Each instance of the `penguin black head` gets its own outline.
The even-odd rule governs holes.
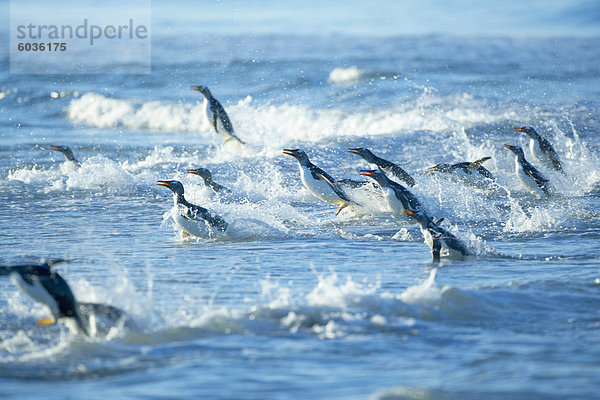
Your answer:
[[[306,154],[303,150],[297,149],[284,149],[282,154],[290,155],[297,159],[301,164],[307,163],[309,160],[308,156]]]
[[[448,173],[452,172],[452,167],[450,164],[446,163],[443,163],[435,165],[427,170],[426,174],[428,174],[432,172],[439,172]]]
[[[382,186],[388,186],[390,181],[386,174],[384,172],[377,170],[362,170],[358,173],[361,175],[370,177],[376,181]]]
[[[374,155],[369,149],[365,148],[349,148],[347,152],[357,154],[360,156],[368,162],[370,162],[374,157]]]
[[[195,174],[203,178],[205,182],[208,181],[212,180],[212,176],[210,171],[208,169],[204,168],[194,168],[196,169],[191,169],[187,171],[187,172],[191,174]]]
[[[509,145],[505,144],[504,147],[505,147],[512,151],[516,156],[520,158],[524,158],[524,154],[523,149],[519,146]]]
[[[525,133],[526,134],[531,138],[535,139],[539,137],[539,135],[536,130],[532,127],[518,127],[520,128],[515,128],[514,131],[521,132]]]
[[[74,157],[72,150],[67,146],[56,146],[52,145],[48,147],[48,148],[52,150],[60,151],[65,157],[67,161],[70,161],[77,162],[77,161]]]
[[[425,212],[418,210],[420,211],[406,209],[402,212],[414,218],[417,222],[423,229],[427,229],[430,225],[434,223],[431,219],[431,218],[426,215]]]
[[[5,267],[13,283],[25,293],[35,300],[44,304],[51,310],[54,320],[43,319],[37,322],[41,325],[46,325],[63,318],[70,318],[74,320],[81,331],[88,336],[88,331],[81,318],[78,311],[78,304],[69,286],[59,273],[52,269],[53,263],[46,262],[42,264],[22,265],[9,267]]]
[[[208,98],[212,97],[212,95],[208,87],[204,86],[192,86],[191,89],[194,90],[198,91]]]
[[[159,180],[158,182],[157,180],[157,185],[164,186],[168,187],[173,193],[177,195],[182,196],[184,195],[184,188],[181,182],[180,182],[176,180],[169,180],[167,181],[163,180]]]

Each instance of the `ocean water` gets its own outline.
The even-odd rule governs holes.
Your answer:
[[[433,0],[417,5],[376,2],[371,8],[357,3],[291,2],[287,8],[269,0],[253,4],[194,2],[153,4],[151,75],[9,75],[8,33],[0,28],[0,264],[8,265],[41,258],[66,258],[70,262],[56,266],[79,300],[108,303],[126,311],[136,327],[116,327],[107,334],[89,338],[71,333],[65,325],[35,326],[49,311],[20,292],[8,279],[0,280],[0,398],[116,398],[313,399],[600,399],[600,8],[596,2],[498,2],[494,6],[465,1],[452,5]],[[347,147],[365,147],[403,166],[418,182],[412,190],[430,212],[467,245],[475,256],[434,264],[417,226],[394,216],[376,193],[352,192],[363,206],[335,215],[336,206],[315,200],[301,184],[296,160],[281,153],[283,148],[303,148],[314,162],[335,177],[361,179],[358,171],[368,166]],[[531,162],[525,135],[512,129],[531,125],[550,140],[565,165],[566,176],[540,167],[557,191],[551,199],[537,201],[523,188],[514,172],[514,157],[502,144],[520,144]],[[184,184],[188,200],[222,215],[231,225],[226,235],[216,238],[185,238],[170,217],[173,205],[170,191],[155,184],[158,179],[178,179]],[[444,176],[425,173],[428,167],[444,162],[472,161],[483,157],[502,190],[485,193]],[[200,95],[189,86],[207,84],[227,110],[238,135],[247,145],[222,144],[205,119]],[[233,195],[216,196],[186,169],[209,167],[216,181],[232,189]],[[69,145],[81,163],[79,169],[64,163],[60,153],[46,149],[50,145]],[[1,5],[8,19],[8,2]]]

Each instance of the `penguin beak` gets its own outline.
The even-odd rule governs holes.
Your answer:
[[[404,213],[408,215],[415,216],[415,213],[413,211],[409,210],[403,210],[403,214]]]
[[[513,146],[506,144],[503,146],[511,150],[514,150],[514,146]]]
[[[296,151],[288,149],[284,149],[283,152],[283,154],[289,155],[293,156],[297,154]]]
[[[161,181],[157,181],[157,185],[161,186],[165,186],[169,187],[172,185],[169,182],[160,180]]]
[[[198,86],[192,86],[191,89],[193,90],[200,91],[200,87]]]
[[[515,128],[514,131],[520,132],[524,132],[525,130],[525,129],[521,127],[522,128]]]
[[[192,169],[190,170],[188,170],[187,173],[192,174],[198,174],[198,170]]]
[[[358,173],[361,175],[366,176],[373,176],[375,172],[374,170],[362,170]]]
[[[360,154],[360,150],[357,148],[349,148],[348,151],[349,153]]]
[[[53,146],[49,146],[49,149],[54,150],[58,150],[58,152],[61,148],[59,146],[55,146],[51,145]]]
[[[426,172],[424,173],[427,175],[428,175],[432,172],[437,171],[437,169],[435,166],[433,167],[428,168]]]

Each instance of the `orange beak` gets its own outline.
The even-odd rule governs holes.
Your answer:
[[[372,176],[374,175],[374,171],[370,170],[362,170],[358,173],[361,175],[366,176]]]
[[[297,153],[291,150],[285,149],[283,150],[283,154],[290,155],[294,155]]]
[[[357,149],[359,148],[350,148],[349,147],[348,152],[351,153],[359,154],[361,152]]]
[[[409,210],[404,210],[403,213],[413,216],[415,216],[415,213],[413,211]]]
[[[157,185],[161,186],[165,186],[169,187],[170,185],[171,184],[165,181],[159,181],[158,180]]]

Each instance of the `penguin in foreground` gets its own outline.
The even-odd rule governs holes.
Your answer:
[[[490,171],[480,165],[492,157],[484,157],[473,162],[463,162],[452,164],[444,163],[435,165],[427,170],[427,174],[434,172],[438,172],[450,174],[467,184],[481,189],[492,188],[492,186],[495,182],[494,178]]]
[[[336,216],[346,207],[353,204],[357,205],[357,203],[352,201],[344,192],[339,185],[331,176],[311,162],[305,152],[299,149],[284,149],[283,154],[293,156],[298,161],[302,183],[314,196],[323,201],[339,205]]]
[[[453,259],[463,259],[471,254],[464,244],[451,233],[443,227],[439,225],[443,220],[434,221],[421,210],[413,210],[407,209],[402,212],[414,218],[418,223],[425,242],[431,248],[432,260],[438,263],[442,257]]]
[[[398,217],[403,216],[403,211],[407,209],[422,210],[423,208],[421,204],[415,196],[406,188],[400,184],[389,179],[386,174],[378,170],[361,170],[359,175],[367,176],[375,180],[380,186],[384,197],[388,203],[389,207],[393,210],[394,215]]]
[[[212,236],[216,233],[221,233],[226,231],[228,224],[222,217],[212,213],[205,208],[189,203],[184,196],[184,188],[180,181],[174,180],[159,180],[156,185],[168,187],[173,193],[174,197],[174,204],[177,210],[172,215],[174,221],[182,230],[185,236],[192,235],[202,237]]]
[[[506,144],[503,146],[511,150],[515,155],[515,173],[519,179],[529,192],[540,198],[549,197],[552,192],[549,182],[538,170],[525,159],[524,153],[521,147]]]
[[[36,325],[50,325],[60,321],[75,322],[68,327],[88,336],[103,327],[98,324],[100,320],[107,321],[112,327],[127,317],[125,313],[116,307],[101,304],[78,302],[69,286],[60,274],[53,269],[55,265],[65,261],[61,260],[53,260],[40,263],[9,266],[0,266],[0,276],[9,276],[13,283],[26,294],[36,301],[46,305],[50,310],[53,317],[40,319]]]
[[[75,158],[72,151],[70,147],[66,146],[58,146],[52,145],[48,147],[51,150],[53,150],[61,152],[64,156],[66,160],[66,162],[70,162],[78,166],[80,166],[80,162],[76,159]]]
[[[208,87],[204,86],[192,86],[191,89],[198,91],[204,95],[204,103],[205,113],[211,126],[214,128],[215,132],[225,137],[225,143],[231,140],[235,141],[241,144],[245,144],[245,142],[235,135],[233,126],[225,110],[219,101],[215,98],[213,96]]]
[[[563,169],[562,164],[556,152],[548,140],[544,138],[532,127],[522,127],[518,128],[515,128],[515,131],[526,133],[530,138],[530,150],[532,155],[535,160],[543,164],[547,167],[555,170],[561,173],[565,173]]]
[[[187,173],[196,175],[200,176],[203,180],[205,185],[206,186],[211,188],[213,192],[218,193],[220,192],[231,193],[230,189],[224,186],[219,184],[212,179],[212,174],[208,169],[204,168],[194,168],[196,169],[191,169],[187,171]]]
[[[414,186],[416,182],[406,171],[396,164],[394,163],[379,157],[372,153],[369,149],[365,148],[349,148],[348,152],[352,153],[357,154],[363,158],[368,163],[377,167],[382,171],[387,174],[394,176],[398,179],[403,181],[410,187]]]

